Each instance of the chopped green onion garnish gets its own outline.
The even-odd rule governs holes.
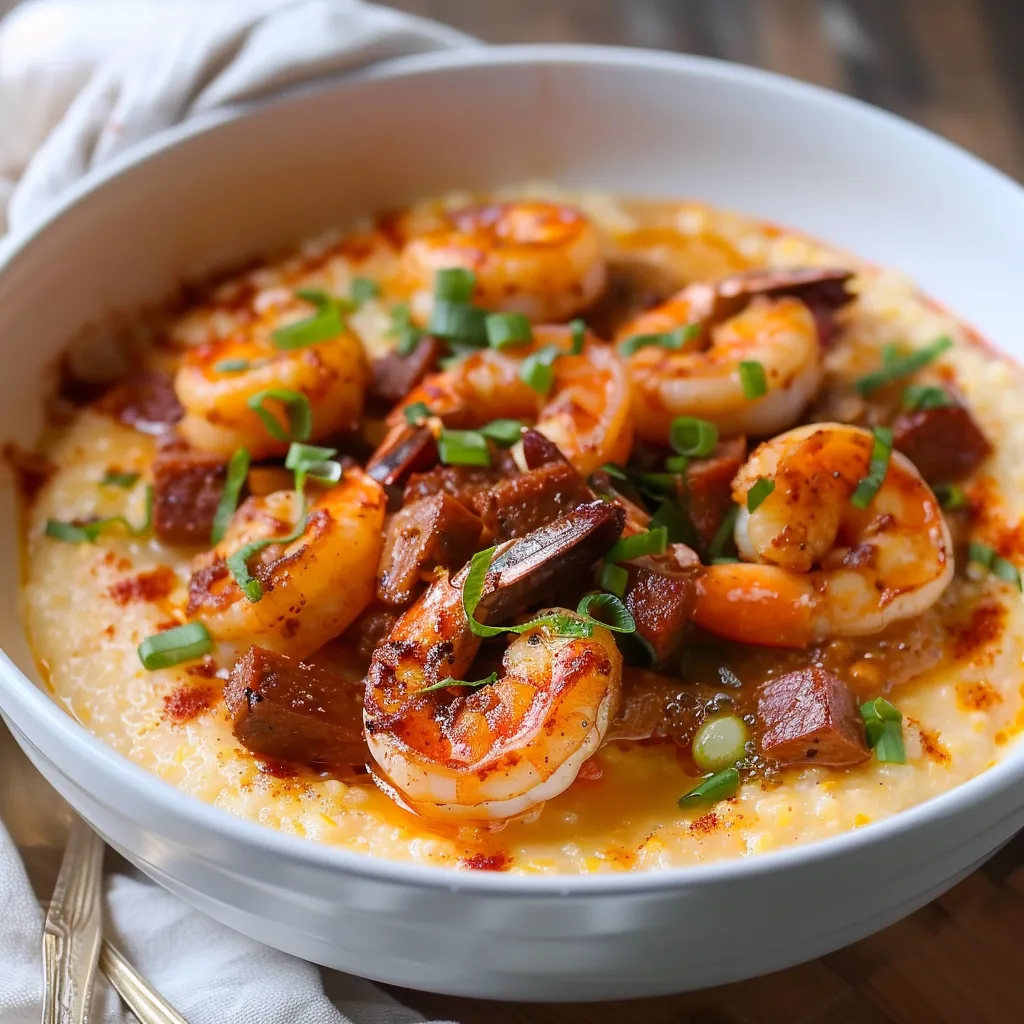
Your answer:
[[[350,292],[352,301],[360,305],[366,301],[378,297],[380,293],[379,285],[372,279],[360,276],[353,279]]]
[[[735,559],[725,556],[725,550],[732,540],[736,522],[740,510],[738,505],[731,505],[714,537],[708,550],[709,557],[713,560],[723,560],[719,563],[736,561]]]
[[[301,348],[338,337],[345,329],[342,313],[342,305],[337,298],[321,290],[296,290],[295,296],[315,306],[316,313],[311,317],[295,322],[274,330],[271,334],[272,341],[278,349],[289,350]]]
[[[526,357],[522,362],[519,372],[519,376],[528,386],[539,394],[546,395],[550,390],[554,382],[553,362],[565,352],[553,345],[547,345]]]
[[[889,467],[892,451],[893,435],[889,428],[879,426],[873,428],[874,442],[867,475],[859,481],[850,501],[858,509],[867,509],[883,484]]]
[[[101,479],[100,483],[104,486],[111,486],[126,489],[131,489],[140,478],[139,472],[124,472],[108,470]]]
[[[434,305],[428,327],[428,332],[450,341],[456,341],[464,346],[483,347],[487,344],[487,333],[485,325],[487,315],[485,311],[461,302],[441,299],[436,299]]]
[[[774,479],[764,477],[760,477],[747,492],[747,506],[748,512],[754,512],[775,489],[775,483]]]
[[[689,457],[706,457],[713,452],[718,442],[718,427],[709,421],[689,416],[681,416],[672,421],[669,434],[670,444],[677,453]]]
[[[408,356],[415,349],[422,337],[424,332],[412,323],[410,310],[408,304],[400,303],[391,309],[391,324],[387,334],[396,338],[396,350],[400,356]]]
[[[312,410],[309,400],[305,394],[287,389],[266,389],[252,395],[247,401],[247,406],[257,414],[272,437],[282,442],[307,441],[312,433]],[[287,428],[283,427],[277,416],[263,405],[268,399],[280,403],[284,409],[287,421]]]
[[[568,326],[570,327],[572,340],[570,350],[570,354],[577,355],[581,354],[584,348],[586,329],[586,323],[581,319],[577,318],[570,321]]]
[[[436,272],[434,294],[435,298],[461,304],[469,303],[472,297],[476,282],[475,275],[472,270],[459,267],[440,269]]]
[[[607,553],[605,557],[607,562],[615,563],[625,561],[629,561],[648,555],[661,554],[666,550],[668,542],[668,530],[664,525],[647,531],[620,538]]]
[[[443,429],[437,442],[440,461],[446,465],[489,466],[491,461],[489,448],[485,437],[478,431]]]
[[[224,360],[215,363],[213,368],[216,373],[230,374],[243,372],[249,369],[252,364],[249,360],[237,358]]]
[[[738,370],[744,397],[750,400],[760,398],[767,393],[767,381],[765,372],[762,363],[755,361],[740,361]]]
[[[948,392],[942,387],[922,385],[909,385],[905,390],[903,398],[903,407],[909,411],[927,410],[947,407],[952,404]]]
[[[521,421],[510,419],[498,419],[480,428],[479,433],[492,440],[501,447],[509,447],[517,443],[521,438],[525,426]]]
[[[624,596],[626,587],[628,583],[628,571],[619,565],[606,563],[602,567],[599,581],[602,589],[620,598]]]
[[[245,545],[226,559],[226,565],[248,601],[252,603],[258,603],[263,595],[262,583],[252,576],[248,568],[249,559],[268,546],[276,544],[289,544],[299,539],[303,534],[307,526],[307,513],[305,497],[300,490],[299,495],[300,506],[294,529],[291,533],[283,537],[274,537],[251,542]]]
[[[68,522],[51,519],[46,520],[44,532],[47,537],[69,543],[93,543],[102,534],[112,528],[120,526],[131,536],[140,536],[148,532],[152,528],[154,491],[152,485],[147,485],[145,491],[145,519],[138,527],[134,527],[124,516],[116,516],[100,518],[84,522]]]
[[[577,608],[577,614],[586,621],[594,625],[600,626],[617,633],[630,634],[636,632],[636,624],[633,616],[616,594],[602,592],[587,594],[581,599]],[[591,615],[591,609],[595,610],[599,615]]]
[[[477,688],[495,683],[498,677],[496,671],[484,678],[476,681],[458,680],[448,677],[436,683],[423,688],[415,692],[420,694],[440,690],[449,687],[464,687]]]
[[[665,467],[668,472],[675,474],[682,474],[686,472],[690,461],[687,456],[679,455],[674,455],[667,458],[665,463]]]
[[[715,772],[734,766],[743,759],[746,753],[746,745],[750,737],[749,728],[742,718],[734,714],[723,714],[707,718],[698,729],[693,738],[691,751],[694,762],[702,771]]]
[[[998,578],[1014,585],[1019,589],[1024,589],[1019,569],[1012,563],[1000,556],[990,545],[979,542],[971,542],[968,546],[968,561],[985,569]]]
[[[678,799],[678,806],[685,809],[695,806],[709,805],[735,796],[739,788],[740,778],[738,771],[731,767],[712,775],[708,776],[699,784],[684,795]]]
[[[671,350],[680,350],[690,341],[699,336],[702,327],[698,324],[686,324],[667,332],[635,335],[621,342],[618,346],[619,353],[624,357],[629,357],[644,347],[655,346]]]
[[[520,313],[496,313],[485,316],[485,327],[489,345],[497,350],[530,342],[533,337],[531,324],[528,318]]]
[[[884,357],[882,369],[865,375],[855,381],[855,386],[862,395],[868,395],[901,378],[911,375],[930,363],[954,344],[949,337],[941,337],[929,345],[902,356],[895,355],[894,351],[890,349],[888,357]]]
[[[969,507],[970,501],[965,491],[956,484],[938,484],[933,487],[933,491],[942,508],[946,510],[954,510]]]
[[[419,426],[432,415],[427,405],[422,401],[411,404],[403,410],[406,421],[411,426]]]
[[[341,463],[333,460],[338,451],[332,448],[313,446],[294,442],[290,447],[285,460],[285,467],[295,472],[296,489],[301,491],[307,478],[326,484],[338,483],[344,473]]]
[[[877,760],[881,762],[904,764],[906,759],[902,730],[902,713],[888,701],[880,697],[863,704],[860,708],[860,713],[865,725],[865,732],[868,744],[874,751]]]
[[[144,668],[151,671],[169,667],[199,658],[213,650],[214,644],[206,626],[199,622],[192,622],[146,637],[139,645],[137,649],[140,660]]]
[[[250,465],[250,454],[246,448],[242,447],[234,452],[229,460],[223,490],[214,517],[211,532],[211,544],[216,545],[223,537],[237,508],[240,492],[246,481]]]

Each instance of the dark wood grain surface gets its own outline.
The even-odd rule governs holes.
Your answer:
[[[1024,0],[389,0],[389,6],[442,20],[488,42],[593,42],[693,52],[763,67],[858,96],[932,128],[1018,178],[1024,178]],[[886,931],[822,959],[765,978],[678,997],[620,1003],[565,1006],[491,1003],[400,991],[396,995],[429,1016],[473,1024],[885,1024],[1022,1024],[1024,1020],[1024,833],[983,868],[934,903]]]

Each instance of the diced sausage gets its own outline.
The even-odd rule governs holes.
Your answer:
[[[133,374],[110,390],[100,402],[100,408],[126,425],[147,434],[158,435],[169,432],[185,413],[174,390],[173,380],[169,374],[152,371],[146,371]]]
[[[684,639],[686,627],[690,620],[696,597],[694,575],[700,564],[697,554],[683,544],[672,544],[663,555],[645,557],[632,566],[624,600],[635,621],[637,634],[651,646],[656,666],[664,664],[678,651]]]
[[[735,438],[720,443],[710,457],[691,461],[686,470],[686,480],[689,516],[702,540],[707,544],[711,543],[732,504],[732,481],[746,459],[746,442],[744,438]]]
[[[566,462],[552,462],[479,492],[472,497],[473,507],[490,533],[499,541],[523,536],[594,498],[591,490],[575,469]]]
[[[400,614],[396,610],[389,608],[385,609],[373,603],[351,626],[351,633],[357,654],[368,663],[374,651],[392,630]]]
[[[715,313],[721,319],[739,311],[732,307],[736,304],[742,304],[759,295],[796,297],[811,307],[838,309],[853,299],[846,286],[853,276],[853,271],[841,268],[799,267],[779,267],[775,268],[760,268],[733,275],[719,282],[717,290],[723,305]]]
[[[243,746],[258,757],[292,762],[327,771],[349,780],[365,775],[364,767],[368,759],[362,724],[362,687],[325,670],[295,660],[284,655],[253,646],[235,665],[225,686],[225,700],[234,724],[234,735]]]
[[[394,352],[374,361],[369,396],[392,405],[404,398],[429,373],[434,370],[446,350],[442,341],[431,335],[424,335],[407,357]]]
[[[492,452],[493,463],[491,467],[449,466],[437,466],[427,472],[410,474],[404,490],[402,502],[406,503],[442,492],[450,495],[471,508],[473,497],[482,490],[492,487],[500,481],[517,475],[519,471],[511,454],[507,451]]]
[[[382,444],[366,464],[366,473],[384,486],[396,485],[403,482],[411,473],[428,469],[437,462],[438,456],[436,441],[429,427],[425,425],[417,427],[410,425],[398,435]]]
[[[483,527],[481,520],[458,501],[446,494],[441,493],[431,497],[420,499],[404,507],[392,517],[386,531],[378,573],[377,598],[388,605],[403,605],[413,599],[425,574],[435,568],[457,569],[462,567],[476,551]]]
[[[568,462],[563,453],[555,443],[538,431],[528,427],[523,433],[522,440],[523,456],[526,467],[532,470],[547,464]]]
[[[893,446],[913,462],[928,483],[943,483],[958,480],[972,473],[991,452],[992,447],[968,409],[954,393],[950,392],[951,405],[901,413],[893,423]]]
[[[764,755],[784,763],[813,763],[831,766],[850,766],[866,761],[870,754],[865,738],[864,728],[853,694],[844,682],[824,668],[815,666],[785,674],[769,680],[762,686],[758,700],[758,716],[762,724],[761,746]]]
[[[160,446],[153,462],[153,525],[156,536],[164,542],[174,544],[209,544],[215,513],[222,495],[228,465],[222,457],[191,448],[178,441]]]

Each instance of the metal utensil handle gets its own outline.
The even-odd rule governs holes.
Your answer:
[[[108,940],[104,940],[100,955],[100,966],[125,1003],[142,1024],[189,1024],[140,974]]]
[[[42,948],[44,965],[44,987],[42,1024],[84,1024],[88,1021],[91,992],[102,938],[101,886],[104,844],[97,834],[77,815],[72,823],[58,878],[45,920]]]

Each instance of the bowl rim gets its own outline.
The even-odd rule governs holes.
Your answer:
[[[616,896],[684,888],[697,884],[725,884],[774,875],[818,861],[828,861],[901,836],[926,823],[953,816],[1015,787],[1024,777],[1024,761],[1018,741],[998,763],[948,791],[875,823],[826,838],[743,857],[686,866],[617,873],[529,875],[474,871],[383,858],[300,838],[243,818],[185,793],[103,743],[37,686],[0,649],[0,691],[6,694],[4,711],[19,733],[23,729],[9,707],[32,719],[70,752],[76,751],[116,785],[128,787],[168,819],[184,819],[189,826],[309,869],[338,871],[370,881],[389,882],[420,889],[483,893],[500,896]],[[1010,176],[934,132],[857,99],[773,72],[708,57],[626,47],[574,44],[523,44],[507,46],[471,46],[391,59],[366,68],[289,88],[270,99],[246,102],[198,115],[141,143],[92,172],[66,191],[44,216],[0,239],[0,275],[25,249],[75,207],[127,171],[192,138],[217,130],[219,126],[330,91],[342,95],[349,85],[383,80],[402,80],[462,68],[506,67],[535,64],[664,71],[700,79],[724,80],[789,99],[796,105],[839,113],[857,122],[871,138],[887,132],[914,137],[918,144],[949,161],[956,162],[1018,207],[1024,220],[1024,189]]]

